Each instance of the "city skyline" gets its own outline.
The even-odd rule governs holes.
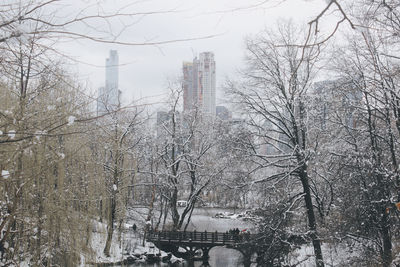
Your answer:
[[[239,68],[243,65],[245,56],[244,51],[245,39],[264,30],[275,26],[277,21],[283,17],[306,24],[322,7],[323,3],[317,1],[311,2],[297,1],[293,3],[286,2],[276,7],[271,4],[258,8],[235,9],[247,5],[239,1],[216,1],[177,1],[176,6],[189,11],[181,12],[160,14],[144,17],[137,26],[124,30],[124,36],[131,37],[139,42],[193,38],[187,41],[161,45],[129,46],[120,46],[116,44],[93,43],[84,41],[61,47],[67,54],[72,56],[80,62],[77,66],[80,80],[88,84],[89,91],[94,92],[103,85],[104,69],[104,54],[108,53],[109,49],[117,49],[120,57],[119,75],[120,73],[119,88],[124,94],[122,105],[127,105],[133,101],[144,100],[151,104],[157,104],[165,101],[168,92],[167,87],[168,81],[180,79],[181,73],[182,60],[191,61],[197,54],[203,51],[212,51],[217,55],[218,69],[216,76],[216,86],[217,90],[216,99],[217,104],[227,104],[222,94],[225,78],[235,76]],[[158,10],[166,9],[170,4],[159,1],[153,1]],[[153,10],[145,3],[141,3],[134,6],[140,11]],[[115,7],[111,5],[106,6],[110,9]],[[206,36],[214,36],[211,38],[201,38]],[[229,7],[236,11],[230,11]]]

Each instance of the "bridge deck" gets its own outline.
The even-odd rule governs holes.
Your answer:
[[[160,232],[152,231],[148,233],[147,240],[156,243],[166,243],[178,245],[196,244],[200,244],[210,246],[219,246],[228,245],[232,246],[240,244],[247,243],[260,235],[245,233],[236,234],[232,233],[208,232],[200,232],[192,231],[194,232],[182,231],[164,231]]]

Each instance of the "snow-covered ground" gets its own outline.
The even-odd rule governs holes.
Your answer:
[[[339,244],[323,243],[322,248],[325,265],[331,267],[335,266],[339,267],[344,266],[352,266],[357,267],[361,265],[356,260],[360,254],[360,250],[355,248],[350,248],[345,244]],[[310,244],[308,245],[304,245],[294,251],[288,255],[288,263],[289,263],[298,267],[310,267],[315,266],[314,250],[312,245]]]
[[[363,246],[359,243],[355,243],[349,246],[346,242],[338,243],[333,243],[325,242],[322,244],[322,248],[325,266],[330,267],[340,267],[344,266],[349,267],[359,267],[366,266],[366,262],[372,260],[372,258],[365,255],[363,251]],[[307,245],[304,245],[298,249],[289,254],[287,263],[292,266],[293,264],[297,267],[315,267],[315,261],[313,249],[311,244]],[[400,264],[400,252],[398,244],[394,241],[393,248],[393,258],[392,267],[398,267]],[[372,262],[369,266],[375,266]]]
[[[91,241],[91,246],[94,252],[90,255],[81,255],[81,266],[90,266],[90,263],[115,263],[124,261],[129,257],[135,257],[137,263],[145,263],[146,259],[144,255],[152,253],[155,254],[160,252],[162,257],[167,256],[167,253],[158,250],[152,243],[145,242],[143,247],[143,238],[138,231],[133,231],[131,224],[124,224],[121,233],[115,228],[110,250],[110,257],[105,256],[103,252],[107,237],[107,228],[106,224],[95,221],[93,227],[93,231]],[[172,256],[171,262],[184,261]]]

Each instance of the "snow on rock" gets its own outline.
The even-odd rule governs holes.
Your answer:
[[[9,178],[9,171],[5,170],[2,170],[1,172],[1,176],[6,179]]]
[[[116,191],[117,191],[117,185],[115,184],[113,184],[113,190]]]
[[[69,116],[68,119],[68,125],[72,125],[74,122],[76,118],[77,117],[71,116]]]
[[[0,135],[3,135],[3,133],[0,129]]]
[[[223,212],[219,212],[214,215],[215,218],[229,219],[236,220],[236,219],[247,220],[253,219],[253,220],[257,219],[251,214],[251,211],[246,211],[241,213]]]

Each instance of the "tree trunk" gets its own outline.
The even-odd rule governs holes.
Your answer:
[[[152,188],[152,194],[150,203],[149,207],[148,216],[147,214],[146,224],[144,232],[143,243],[142,242],[143,247],[145,245],[144,243],[146,239],[147,235],[147,234],[151,229],[151,225],[147,223],[147,222],[152,220],[154,204],[155,200],[156,193],[156,189],[155,185],[153,185]],[[152,182],[154,183],[154,179],[151,180],[153,180]]]
[[[109,215],[107,229],[107,238],[105,247],[103,252],[108,258],[110,255],[110,249],[112,241],[113,233],[114,229],[115,211],[116,207],[115,202],[115,198],[114,191],[116,190],[113,190],[112,195],[110,199]]]
[[[162,230],[163,230],[165,229],[166,221],[168,215],[169,209],[168,201],[166,201],[165,204],[165,208],[163,221]]]
[[[178,230],[179,226],[179,218],[180,218],[179,214],[177,210],[178,190],[176,186],[174,186],[174,187],[171,199],[170,201],[171,213],[172,218],[173,222],[173,230]]]
[[[382,227],[381,232],[382,236],[383,248],[382,256],[383,262],[383,267],[389,267],[391,266],[392,258],[392,246],[390,232],[388,220],[388,214],[384,211],[382,218]]]
[[[305,195],[304,196],[307,211],[308,223],[309,229],[311,234],[310,235],[313,244],[316,261],[316,267],[324,267],[323,254],[322,256],[321,242],[318,236],[315,216],[313,208],[311,192],[307,172],[306,174],[307,166],[304,164],[300,172],[300,177]]]
[[[194,205],[190,211],[189,216],[185,225],[184,230],[185,231],[186,231],[189,224],[191,220],[192,214],[194,209]]]
[[[163,199],[164,199],[162,195],[160,197],[160,210],[159,215],[157,220],[157,224],[156,222],[154,229],[157,231],[161,222],[161,221],[163,214],[164,208],[164,204]]]

